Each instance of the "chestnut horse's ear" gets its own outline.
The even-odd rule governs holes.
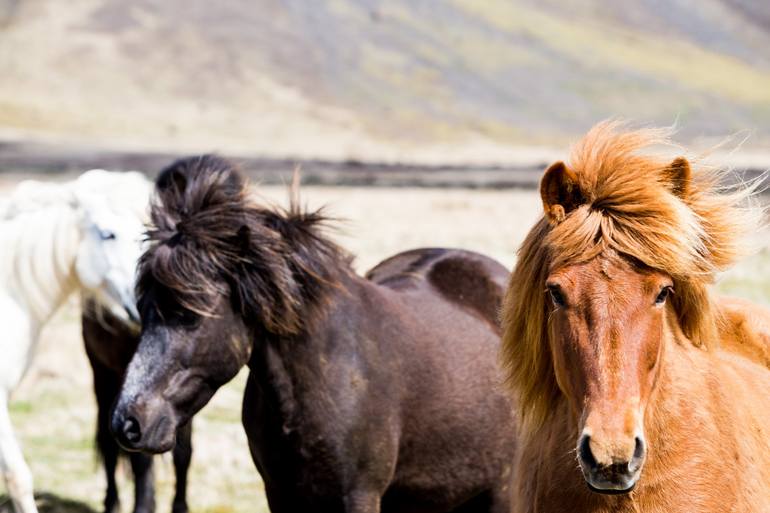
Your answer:
[[[546,218],[553,223],[561,223],[567,214],[585,202],[583,195],[579,188],[575,174],[562,162],[558,161],[550,166],[545,172],[540,184],[540,191]]]
[[[678,157],[673,160],[671,164],[663,170],[664,179],[668,180],[670,189],[675,195],[683,199],[687,197],[690,191],[691,169],[688,161],[683,157]]]

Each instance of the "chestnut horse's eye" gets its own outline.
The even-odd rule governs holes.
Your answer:
[[[564,296],[558,286],[554,285],[547,285],[547,290],[554,305],[558,307],[563,307],[566,303]]]
[[[670,286],[666,286],[664,287],[663,287],[658,295],[655,300],[655,305],[660,305],[664,304],[667,299],[672,292],[672,287]]]

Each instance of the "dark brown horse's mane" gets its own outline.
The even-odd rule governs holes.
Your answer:
[[[320,211],[305,211],[298,205],[296,183],[288,210],[258,206],[250,199],[247,182],[233,164],[219,157],[207,155],[179,160],[160,173],[151,207],[151,227],[146,234],[151,245],[140,260],[137,293],[141,305],[151,291],[159,312],[169,308],[205,316],[213,316],[217,295],[228,295],[237,314],[277,335],[290,335],[300,333],[315,305],[321,304],[327,291],[336,286],[343,275],[351,271],[350,258],[341,248],[324,236],[321,229],[327,219]]]

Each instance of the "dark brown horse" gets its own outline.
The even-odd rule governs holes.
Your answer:
[[[244,364],[251,368],[243,403],[243,421],[253,459],[263,479],[270,507],[274,513],[319,512],[509,512],[510,466],[514,454],[512,405],[501,389],[497,357],[500,341],[497,311],[509,273],[498,263],[481,255],[459,250],[423,249],[395,255],[361,278],[352,271],[349,257],[321,233],[322,215],[300,211],[295,198],[287,212],[259,207],[247,198],[247,185],[229,163],[211,156],[178,161],[159,175],[152,215],[151,246],[141,259],[138,289],[143,332],[112,417],[112,428],[126,448],[159,453],[173,448],[177,427],[190,419]]]
[[[139,343],[139,332],[101,308],[98,312],[94,302],[87,302],[84,306],[84,313],[82,317],[82,330],[87,355],[93,371],[93,380],[98,409],[97,422],[97,447],[103,461],[107,482],[107,488],[104,503],[104,513],[119,513],[120,507],[115,471],[121,450],[109,430],[111,409],[119,393],[127,367]],[[176,477],[176,490],[172,509],[172,513],[186,513],[188,509],[186,499],[187,474],[192,453],[191,438],[191,421],[179,427],[173,455]],[[132,452],[129,456],[135,483],[134,513],[152,513],[155,509],[154,483],[152,468],[152,455]]]

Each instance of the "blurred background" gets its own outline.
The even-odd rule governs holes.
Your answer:
[[[679,125],[678,141],[706,149],[733,133],[748,138],[735,165],[758,167],[770,165],[770,4],[761,0],[433,0],[226,0],[222,1],[152,0],[0,0],[0,136],[4,170],[77,168],[80,164],[142,164],[141,154],[215,151],[255,159],[254,169],[284,167],[270,159],[319,160],[341,163],[339,171],[363,163],[538,167],[600,119],[616,116],[661,125]]]
[[[740,176],[755,176],[770,168],[770,3],[764,0],[457,0],[133,0],[0,0],[0,194],[26,176],[61,181],[90,168],[137,169],[152,176],[177,156],[216,151],[241,163],[266,201],[282,203],[292,167],[302,164],[305,200],[312,206],[326,204],[341,221],[332,236],[358,256],[355,265],[361,272],[395,252],[420,246],[455,246],[481,251],[512,266],[517,246],[541,209],[534,187],[548,161],[565,157],[569,145],[597,121],[614,116],[649,124],[678,126],[676,140],[696,153],[712,150],[714,161],[735,168]],[[36,480],[41,511],[100,512],[105,482],[93,448],[95,413],[90,374],[80,339],[78,305],[72,301],[44,331],[40,353],[11,406],[13,421]],[[196,419],[189,502],[193,512],[265,512],[265,499],[240,426],[241,373]],[[770,256],[765,232],[755,234],[756,253],[718,281],[720,291],[770,303]],[[168,512],[174,479],[170,458],[158,459],[158,512]],[[127,464],[121,476],[123,512],[132,506]],[[0,512],[11,507],[0,497]]]

